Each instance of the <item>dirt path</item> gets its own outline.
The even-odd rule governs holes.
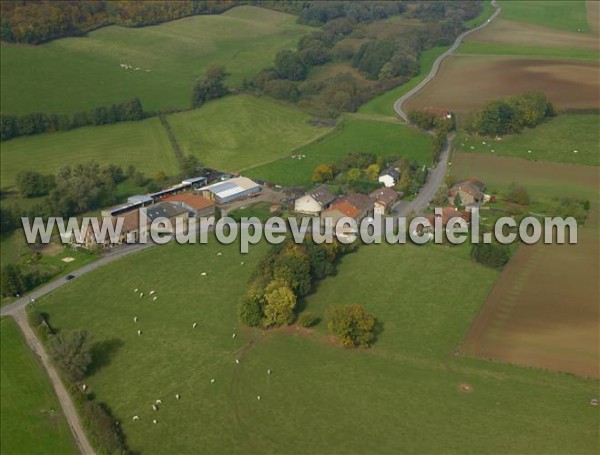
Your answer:
[[[25,307],[23,306],[11,314],[19,326],[29,347],[39,359],[46,370],[49,378],[61,405],[63,412],[76,443],[83,455],[94,455],[95,452],[88,440],[80,421],[72,400],[57,372],[38,338],[30,327],[27,320]]]

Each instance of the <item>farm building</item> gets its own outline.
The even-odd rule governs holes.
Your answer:
[[[337,199],[328,209],[322,212],[322,219],[331,218],[334,224],[342,217],[350,217],[354,219],[358,222],[367,216],[371,215],[374,206],[373,201],[370,197],[359,193],[354,193]]]
[[[183,182],[172,186],[154,193],[148,194],[155,202],[167,196],[179,193],[188,189],[192,187],[192,183],[183,183]]]
[[[201,195],[217,203],[222,204],[249,197],[261,191],[261,186],[250,179],[243,177],[237,177],[231,179],[209,185],[199,189]]]
[[[461,218],[468,222],[471,217],[471,213],[467,211],[462,211],[452,206],[447,206],[442,208],[441,215],[430,215],[427,217],[432,227],[425,230],[431,232],[435,229],[435,222],[437,219],[441,220],[441,226],[446,226],[452,218]]]
[[[389,167],[382,171],[379,176],[377,180],[386,187],[391,187],[395,186],[398,181],[400,177],[400,173],[399,169],[393,167]]]
[[[479,205],[484,203],[487,199],[484,192],[485,188],[485,184],[477,179],[471,178],[457,183],[450,188],[448,192],[448,199],[450,204],[455,205],[457,195],[460,200],[460,205],[464,206]]]
[[[374,202],[374,214],[379,215],[383,215],[392,208],[393,204],[402,196],[402,193],[399,193],[391,188],[386,187],[376,190],[369,195]]]
[[[336,197],[331,193],[326,185],[322,185],[310,192],[297,198],[294,203],[294,210],[299,213],[313,215],[317,215],[327,208]]]
[[[208,217],[214,215],[215,211],[215,203],[211,200],[204,197],[198,194],[188,193],[183,193],[175,195],[167,196],[162,200],[176,204],[188,210],[190,217]]]
[[[172,224],[174,230],[177,220],[183,220],[184,226],[187,226],[187,222],[189,218],[189,214],[188,209],[181,206],[173,202],[161,202],[147,208],[141,209],[143,215],[145,216],[147,224],[149,225],[156,220],[169,220]]]
[[[192,178],[189,178],[184,180],[183,179],[181,183],[190,185],[193,189],[197,189],[202,187],[206,185],[208,181],[207,177],[196,177]]]

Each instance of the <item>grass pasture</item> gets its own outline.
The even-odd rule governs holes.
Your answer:
[[[83,37],[58,39],[39,46],[29,46],[2,44],[1,67],[2,112],[22,114],[35,111],[72,113],[118,102],[137,96],[147,111],[168,107],[189,108],[192,84],[211,65],[224,65],[230,74],[227,81],[228,85],[239,86],[245,77],[250,79],[261,69],[272,64],[275,54],[282,49],[294,48],[298,39],[312,28],[295,24],[296,17],[267,9],[250,6],[239,6],[219,15],[194,16],[157,25],[138,28],[107,27],[94,31]],[[138,71],[121,69],[121,62],[141,69]]]
[[[560,114],[555,117],[533,129],[529,129],[519,134],[504,137],[500,140],[478,137],[460,133],[454,142],[454,149],[463,153],[481,153],[491,155],[511,157],[537,161],[549,161],[568,164],[578,164],[594,166],[600,165],[600,140],[598,136],[598,129],[600,125],[600,117],[596,114]]]
[[[588,20],[585,0],[548,0],[544,1],[536,0],[520,0],[518,1],[503,1],[499,2],[502,11],[501,16],[506,19],[517,21],[526,22],[551,28],[576,32],[579,30],[584,34],[590,31]]]
[[[26,344],[13,318],[1,318],[0,323],[0,344],[1,348],[0,365],[1,378],[0,425],[2,435],[0,447],[3,454],[77,454],[78,452],[66,421],[62,415],[60,406],[45,371]]]
[[[347,118],[330,134],[294,151],[295,155],[306,156],[301,159],[292,159],[290,155],[267,164],[246,170],[244,174],[267,181],[288,186],[303,185],[310,183],[313,171],[319,164],[336,162],[353,152],[371,152],[385,156],[395,155],[429,165],[431,158],[431,140],[429,136],[409,128],[397,122],[378,121],[355,118]]]
[[[235,246],[224,247],[213,242],[202,246],[167,245],[132,256],[74,281],[39,302],[40,309],[49,313],[53,324],[62,329],[87,328],[98,341],[114,347],[108,361],[87,380],[98,399],[107,403],[121,422],[132,450],[144,453],[216,453],[296,453],[300,443],[304,453],[359,452],[363,453],[524,452],[533,448],[544,453],[594,453],[598,435],[594,411],[587,403],[596,385],[584,380],[451,355],[498,274],[469,261],[464,248],[397,246],[367,246],[342,260],[337,276],[324,280],[306,303],[309,310],[323,314],[327,306],[357,301],[375,313],[384,326],[372,351],[346,350],[331,344],[322,322],[314,330],[298,331],[293,328],[265,332],[239,329],[234,311],[252,269],[265,250],[261,244],[242,259]],[[157,289],[158,302],[138,298],[131,289]],[[367,282],[392,275],[385,286],[363,286]],[[156,414],[149,407],[159,397],[163,403]],[[462,392],[459,385],[469,383],[472,392]],[[131,415],[140,415],[140,422],[132,422]]]
[[[80,128],[72,131],[51,133],[13,139],[2,143],[0,154],[1,162],[1,179],[3,189],[12,187],[15,183],[17,174],[23,170],[33,170],[47,174],[55,173],[60,167],[93,160],[103,164],[119,164],[125,168],[132,163],[140,170],[150,176],[159,171],[172,175],[178,171],[178,165],[173,151],[162,126],[156,117],[137,122],[124,122],[112,125]]]
[[[408,110],[417,110],[432,106],[443,107],[455,112],[466,112],[483,106],[487,101],[503,97],[518,95],[530,91],[542,91],[557,108],[597,108],[600,104],[600,72],[596,62],[562,59],[550,59],[487,55],[457,55],[443,62],[438,77],[429,84],[406,104]],[[463,83],[468,80],[468,84]]]
[[[309,125],[310,117],[296,108],[265,98],[261,98],[248,95],[236,95],[210,102],[198,109],[169,116],[168,120],[180,146],[185,154],[195,155],[206,166],[229,171],[236,172],[248,167],[269,162],[287,156],[292,150],[309,142],[326,133],[327,129]]]

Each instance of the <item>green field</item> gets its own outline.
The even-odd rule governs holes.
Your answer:
[[[178,165],[165,132],[157,118],[136,122],[127,122],[111,125],[81,128],[67,132],[50,133],[14,139],[2,143],[0,151],[2,188],[8,188],[14,185],[18,173],[23,170],[33,170],[47,174],[54,173],[62,166],[75,164],[93,159],[102,164],[114,163],[126,167],[131,164],[151,176],[160,170],[171,176],[178,171]]]
[[[504,137],[500,140],[485,138],[479,138],[462,133],[454,140],[454,148],[459,151],[469,153],[482,153],[521,158],[531,160],[596,166],[600,165],[598,129],[600,122],[599,116],[595,114],[559,114],[558,116],[533,129],[526,130],[520,134]]]
[[[44,370],[26,345],[16,324],[12,318],[3,318],[0,322],[0,344],[1,348],[0,365],[1,375],[0,426],[2,435],[0,449],[3,454],[74,454],[78,453],[66,422],[62,415],[60,406]]]
[[[373,99],[368,101],[359,108],[358,112],[365,114],[374,114],[386,116],[396,116],[393,105],[396,100],[420,83],[429,72],[436,58],[446,51],[448,47],[435,47],[422,52],[419,58],[419,64],[420,70],[418,74],[406,83],[379,96]]]
[[[186,108],[190,106],[192,84],[211,65],[223,65],[231,75],[227,82],[231,85],[238,85],[246,78],[252,78],[259,70],[272,64],[275,54],[281,49],[294,48],[299,38],[312,28],[295,24],[296,17],[270,10],[251,6],[240,6],[219,15],[195,16],[157,25],[138,28],[106,27],[90,33],[85,37],[59,39],[39,46],[29,46],[2,44],[1,69],[2,111],[6,113],[51,112],[72,112],[120,102],[135,96],[140,98],[145,109],[154,110],[167,107]],[[125,70],[120,67],[121,63],[139,67],[139,71]]]
[[[527,22],[551,28],[574,31],[580,30],[583,32],[589,32],[589,26],[587,20],[587,14],[585,0],[571,0],[567,1],[549,0],[524,0],[512,1],[500,1],[499,3],[502,10],[501,17],[505,19],[523,22]]]
[[[265,251],[265,245],[256,246],[242,259],[236,246],[225,247],[214,242],[201,246],[166,245],[134,255],[78,279],[40,301],[40,309],[49,313],[54,325],[62,329],[86,328],[98,341],[120,346],[110,353],[110,361],[87,380],[99,399],[107,403],[121,423],[132,451],[144,453],[196,453],[200,446],[205,453],[440,453],[566,453],[595,453],[598,432],[595,410],[587,403],[596,390],[593,382],[532,369],[519,368],[452,355],[498,274],[469,261],[467,248],[396,246],[364,247],[342,260],[337,276],[325,280],[307,300],[307,308],[322,315],[328,306],[349,303],[362,303],[380,319],[382,329],[373,350],[346,350],[331,344],[324,334],[324,322],[308,333],[289,330],[263,332],[239,328],[235,309],[253,267]],[[139,299],[132,289],[156,290],[160,300]],[[158,398],[163,402],[156,414],[150,405]],[[472,393],[461,392],[460,383],[470,384]],[[132,422],[132,415],[140,415],[140,422]]]
[[[598,52],[582,49],[569,49],[514,45],[504,44],[486,43],[469,41],[462,44],[457,54],[479,54],[526,56],[530,56],[550,58],[589,60],[598,60]]]
[[[326,133],[327,129],[309,125],[310,116],[293,107],[268,99],[245,95],[239,95],[211,101],[199,109],[169,116],[168,120],[180,146],[184,153],[197,156],[201,162],[207,166],[228,171],[238,171],[248,167],[272,161],[288,155],[294,149]]]
[[[334,163],[342,159],[350,153],[355,152],[372,152],[378,155],[387,156],[395,155],[429,165],[431,158],[431,140],[429,136],[409,128],[397,122],[378,121],[349,118],[344,120],[331,134],[295,151],[295,155],[306,155],[301,159],[293,159],[289,156],[265,165],[256,167],[245,171],[245,175],[288,186],[303,185],[310,183],[312,174],[316,166],[323,163]]]

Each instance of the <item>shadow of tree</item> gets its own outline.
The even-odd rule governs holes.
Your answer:
[[[124,344],[122,340],[118,339],[110,339],[97,342],[91,347],[92,362],[88,369],[88,375],[92,375],[102,368],[108,365],[115,354]]]

